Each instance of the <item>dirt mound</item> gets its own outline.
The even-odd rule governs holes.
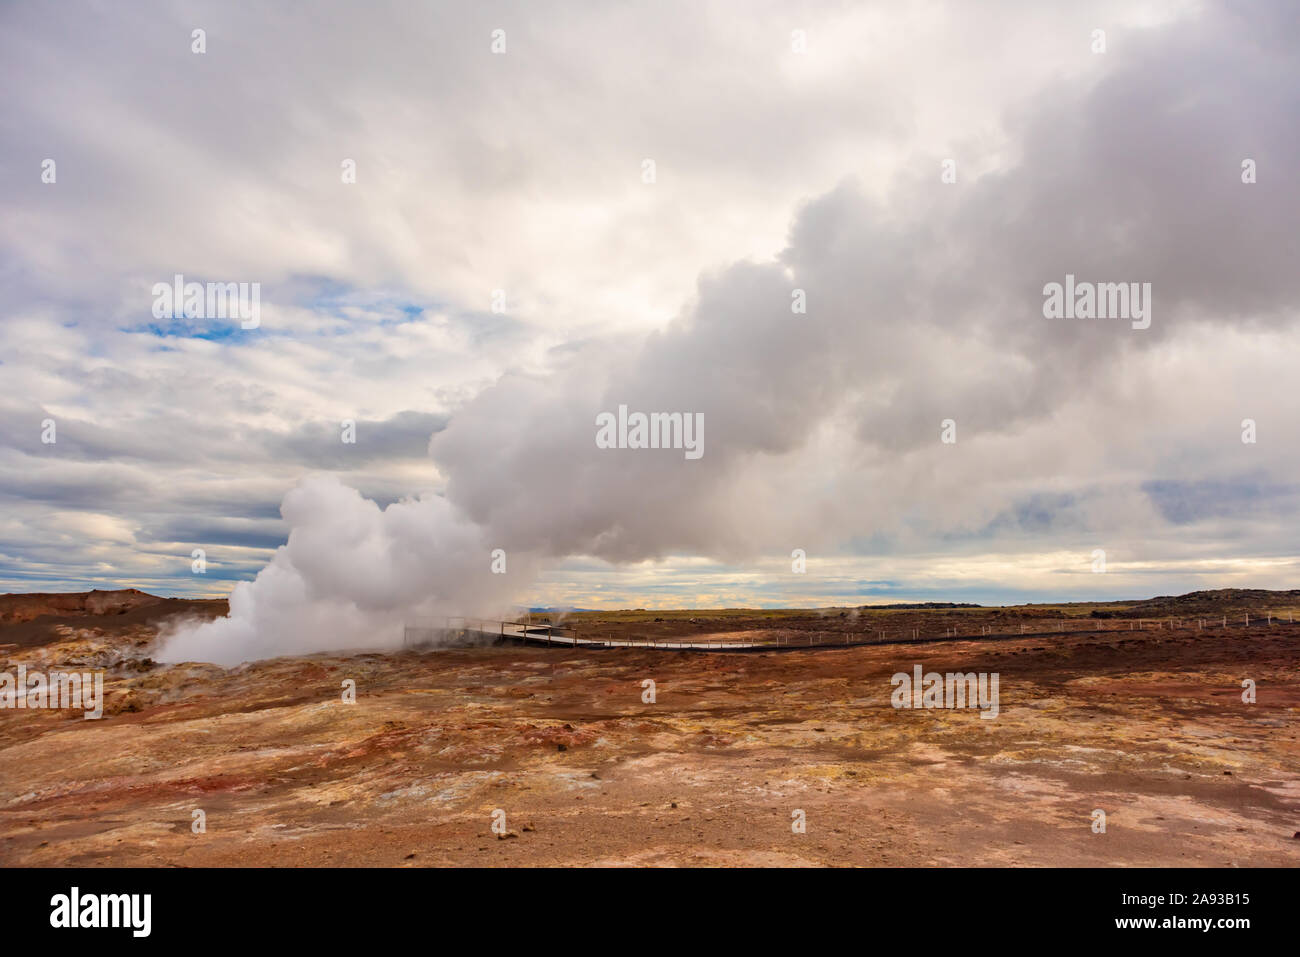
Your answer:
[[[41,593],[0,595],[0,661],[8,648],[35,648],[57,642],[74,633],[89,631],[111,637],[131,640],[145,633],[154,634],[162,620],[179,617],[213,618],[229,613],[226,599],[193,599],[163,598],[135,589],[117,590],[98,590],[82,593],[46,594]]]
[[[0,595],[0,623],[13,624],[31,621],[42,616],[104,615],[123,614],[132,609],[161,603],[166,600],[134,588],[116,590],[96,590],[80,593],[33,593]]]

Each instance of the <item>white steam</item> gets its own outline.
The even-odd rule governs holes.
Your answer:
[[[252,582],[237,583],[230,596],[230,616],[207,623],[184,624],[164,638],[158,659],[169,662],[198,660],[230,665],[247,660],[320,651],[391,648],[400,643],[403,622],[417,616],[445,614],[492,616],[506,611],[511,588],[531,583],[533,570],[525,554],[511,555],[506,576],[491,573],[489,548],[479,528],[463,519],[444,498],[432,495],[382,508],[331,476],[311,476],[286,495],[281,513],[292,529],[287,542]]]

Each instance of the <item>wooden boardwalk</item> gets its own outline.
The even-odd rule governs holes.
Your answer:
[[[773,639],[704,640],[690,639],[616,638],[611,635],[580,634],[578,630],[561,625],[458,618],[438,619],[404,626],[403,646],[435,645],[475,636],[484,639],[503,641],[508,640],[537,646],[600,649],[628,648],[673,651],[749,652],[819,648],[846,648],[873,645],[918,644],[951,641],[969,641],[1059,637],[1063,635],[1103,635],[1137,630],[1150,631],[1176,627],[1201,631],[1227,631],[1279,625],[1294,627],[1295,622],[1279,617],[1232,621],[1213,619],[1112,620],[1109,627],[1075,627],[1071,626],[1100,624],[1089,619],[1063,619],[1052,629],[1028,631],[1023,623],[1019,631],[958,634],[954,627],[941,634],[923,633],[918,628],[857,634],[808,632],[806,636],[775,635]]]

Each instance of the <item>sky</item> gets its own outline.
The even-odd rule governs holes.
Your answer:
[[[271,634],[338,631],[340,641],[419,612],[485,614],[512,605],[592,608],[847,605],[916,600],[999,602],[1120,599],[1222,587],[1295,588],[1298,566],[1300,253],[1300,8],[1285,2],[886,3],[21,3],[0,11],[0,591],[133,587],[178,596],[224,595],[242,581],[230,642],[254,649]],[[703,416],[703,453],[597,446],[596,416],[619,408]],[[259,283],[259,322],[155,312],[155,283]],[[1149,288],[1148,319],[1046,316],[1045,288],[1068,280]]]

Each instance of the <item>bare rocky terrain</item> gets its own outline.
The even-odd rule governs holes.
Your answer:
[[[225,603],[161,599],[140,592],[0,597],[0,669],[105,670],[105,717],[86,721],[78,711],[0,709],[0,865],[374,865],[654,865],[757,866],[1126,865],[1296,866],[1300,860],[1300,627],[1283,617],[1248,628],[1202,628],[1202,619],[1222,613],[1291,614],[1296,593],[1207,593],[1146,603],[1028,608],[584,613],[565,620],[581,629],[657,636],[786,632],[804,637],[914,628],[973,635],[1065,620],[1061,633],[848,648],[805,648],[733,653],[550,649],[517,645],[276,659],[225,669],[206,664],[158,665],[149,658],[160,622],[178,614],[219,616]],[[990,721],[973,709],[894,709],[890,677],[920,664],[925,671],[998,672],[1001,713]],[[1242,679],[1256,682],[1258,702],[1242,702]],[[1092,813],[1106,811],[1106,833],[1092,833]],[[642,702],[644,680],[655,681],[655,703]],[[505,812],[504,835],[490,829],[496,810]],[[342,700],[346,680],[355,681],[356,703]],[[806,833],[790,828],[797,810],[806,816]],[[206,831],[191,829],[196,809],[205,813]]]

